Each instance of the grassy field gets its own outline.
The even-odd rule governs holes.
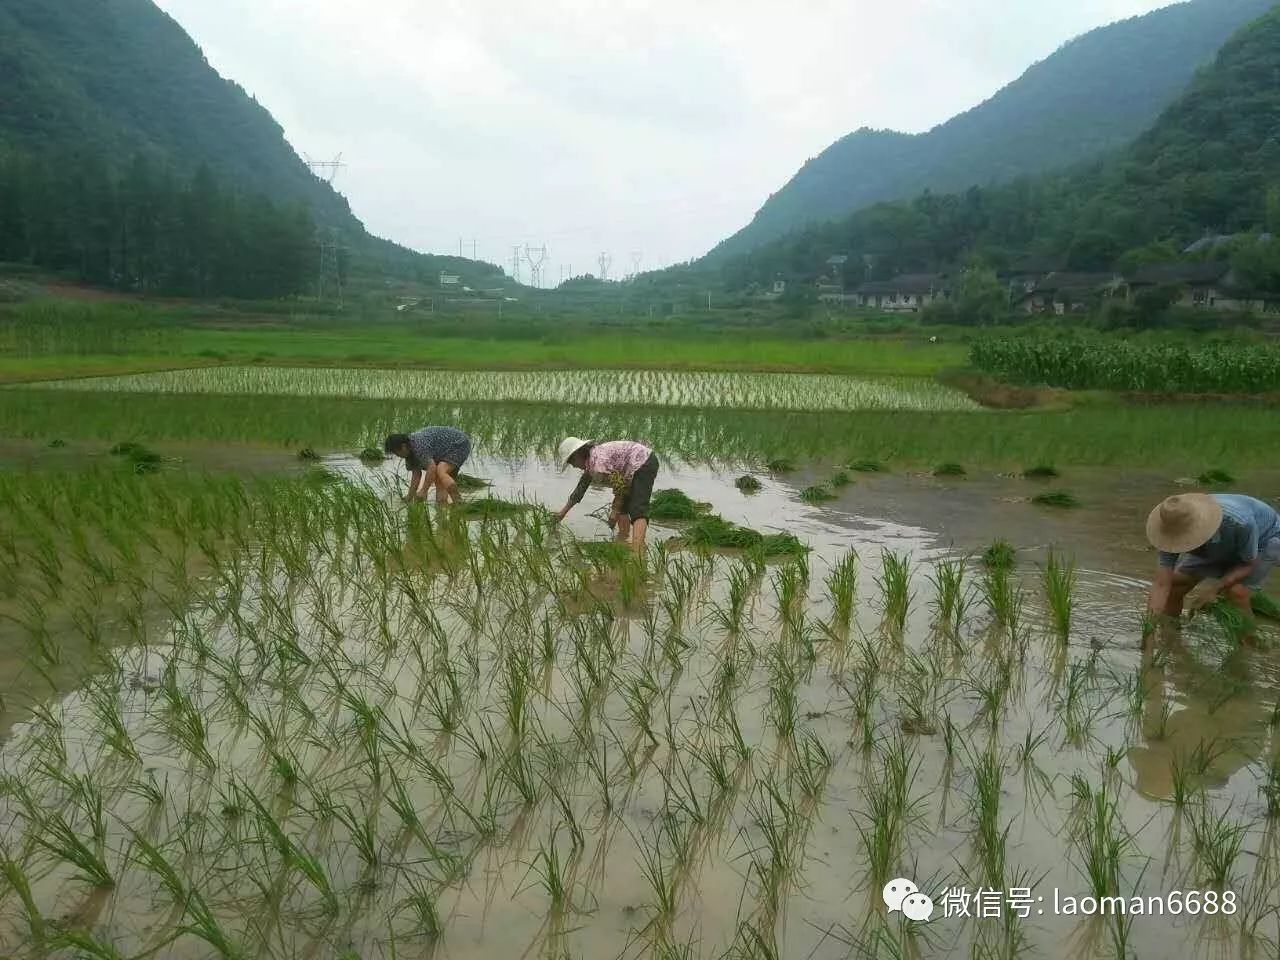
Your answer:
[[[943,462],[1017,469],[1036,463],[1162,468],[1193,476],[1210,467],[1233,469],[1273,466],[1280,443],[1280,423],[1268,407],[1224,404],[1096,405],[1058,412],[945,412],[873,411],[837,413],[725,410],[689,411],[669,408],[477,403],[470,404],[298,397],[103,394],[14,389],[0,391],[0,435],[43,442],[58,439],[110,444],[121,440],[247,443],[355,451],[380,442],[385,433],[429,423],[453,423],[473,434],[481,454],[522,456],[533,449],[548,455],[563,436],[634,436],[646,439],[662,454],[694,461],[762,461],[780,457],[831,462],[873,458],[904,466],[930,467]]]
[[[748,323],[732,316],[685,325],[599,318],[535,318],[509,319],[379,315],[373,317],[247,316],[212,308],[40,303],[0,311],[0,377],[10,380],[34,378],[51,366],[109,372],[141,369],[157,357],[176,366],[225,361],[344,365],[415,366],[501,370],[589,368],[780,371],[926,376],[966,363],[967,351],[961,342],[931,343],[923,336],[861,337],[844,334],[839,325]]]

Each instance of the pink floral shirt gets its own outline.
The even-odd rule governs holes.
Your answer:
[[[589,453],[583,477],[571,498],[572,503],[580,502],[592,480],[610,485],[617,494],[626,489],[637,472],[652,457],[653,451],[641,443],[623,440],[597,443]]]

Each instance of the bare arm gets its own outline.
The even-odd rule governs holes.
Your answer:
[[[414,499],[422,478],[422,471],[417,469],[413,469],[410,474],[409,487],[405,499],[409,501]]]
[[[1220,582],[1220,591],[1225,591],[1242,583],[1254,572],[1259,560],[1255,559],[1232,568]]]
[[[1148,608],[1152,613],[1163,614],[1166,610],[1169,600],[1174,578],[1174,569],[1160,566],[1152,584],[1149,599]]]
[[[564,519],[569,513],[584,497],[590,485],[591,477],[589,473],[584,471],[577,485],[565,505],[555,516],[557,522]]]

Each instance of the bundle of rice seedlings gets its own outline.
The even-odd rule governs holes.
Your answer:
[[[762,484],[757,478],[751,475],[744,475],[735,480],[735,487],[744,493],[754,493],[762,489]]]
[[[1053,491],[1037,495],[1033,498],[1032,502],[1038,505],[1062,508],[1072,508],[1080,506],[1080,501],[1070,493],[1063,491]]]
[[[835,495],[825,487],[818,485],[808,487],[801,492],[800,496],[802,500],[807,503],[819,503],[828,501],[835,499]]]
[[[654,520],[670,520],[691,521],[710,511],[710,505],[693,501],[687,494],[677,489],[657,490],[653,495],[650,508],[650,518]]]
[[[957,463],[948,462],[937,465],[933,471],[933,475],[939,477],[953,477],[966,475],[966,470],[964,466]]]
[[[859,472],[870,473],[876,473],[885,472],[887,468],[882,462],[868,459],[853,461],[848,465],[849,469]]]
[[[1049,479],[1058,477],[1060,475],[1058,470],[1053,465],[1041,464],[1024,469],[1023,476],[1028,479]]]
[[[1236,483],[1236,477],[1229,472],[1218,468],[1212,468],[1200,474],[1197,479],[1198,484],[1204,486],[1222,486]]]

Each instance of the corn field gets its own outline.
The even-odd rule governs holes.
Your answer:
[[[1010,337],[975,341],[970,351],[973,366],[1005,382],[1031,386],[1040,385],[1070,389],[1100,389],[1157,393],[1258,393],[1280,390],[1280,347],[1267,344],[1201,342],[1193,344],[1132,342],[1111,337],[1030,338]]]

